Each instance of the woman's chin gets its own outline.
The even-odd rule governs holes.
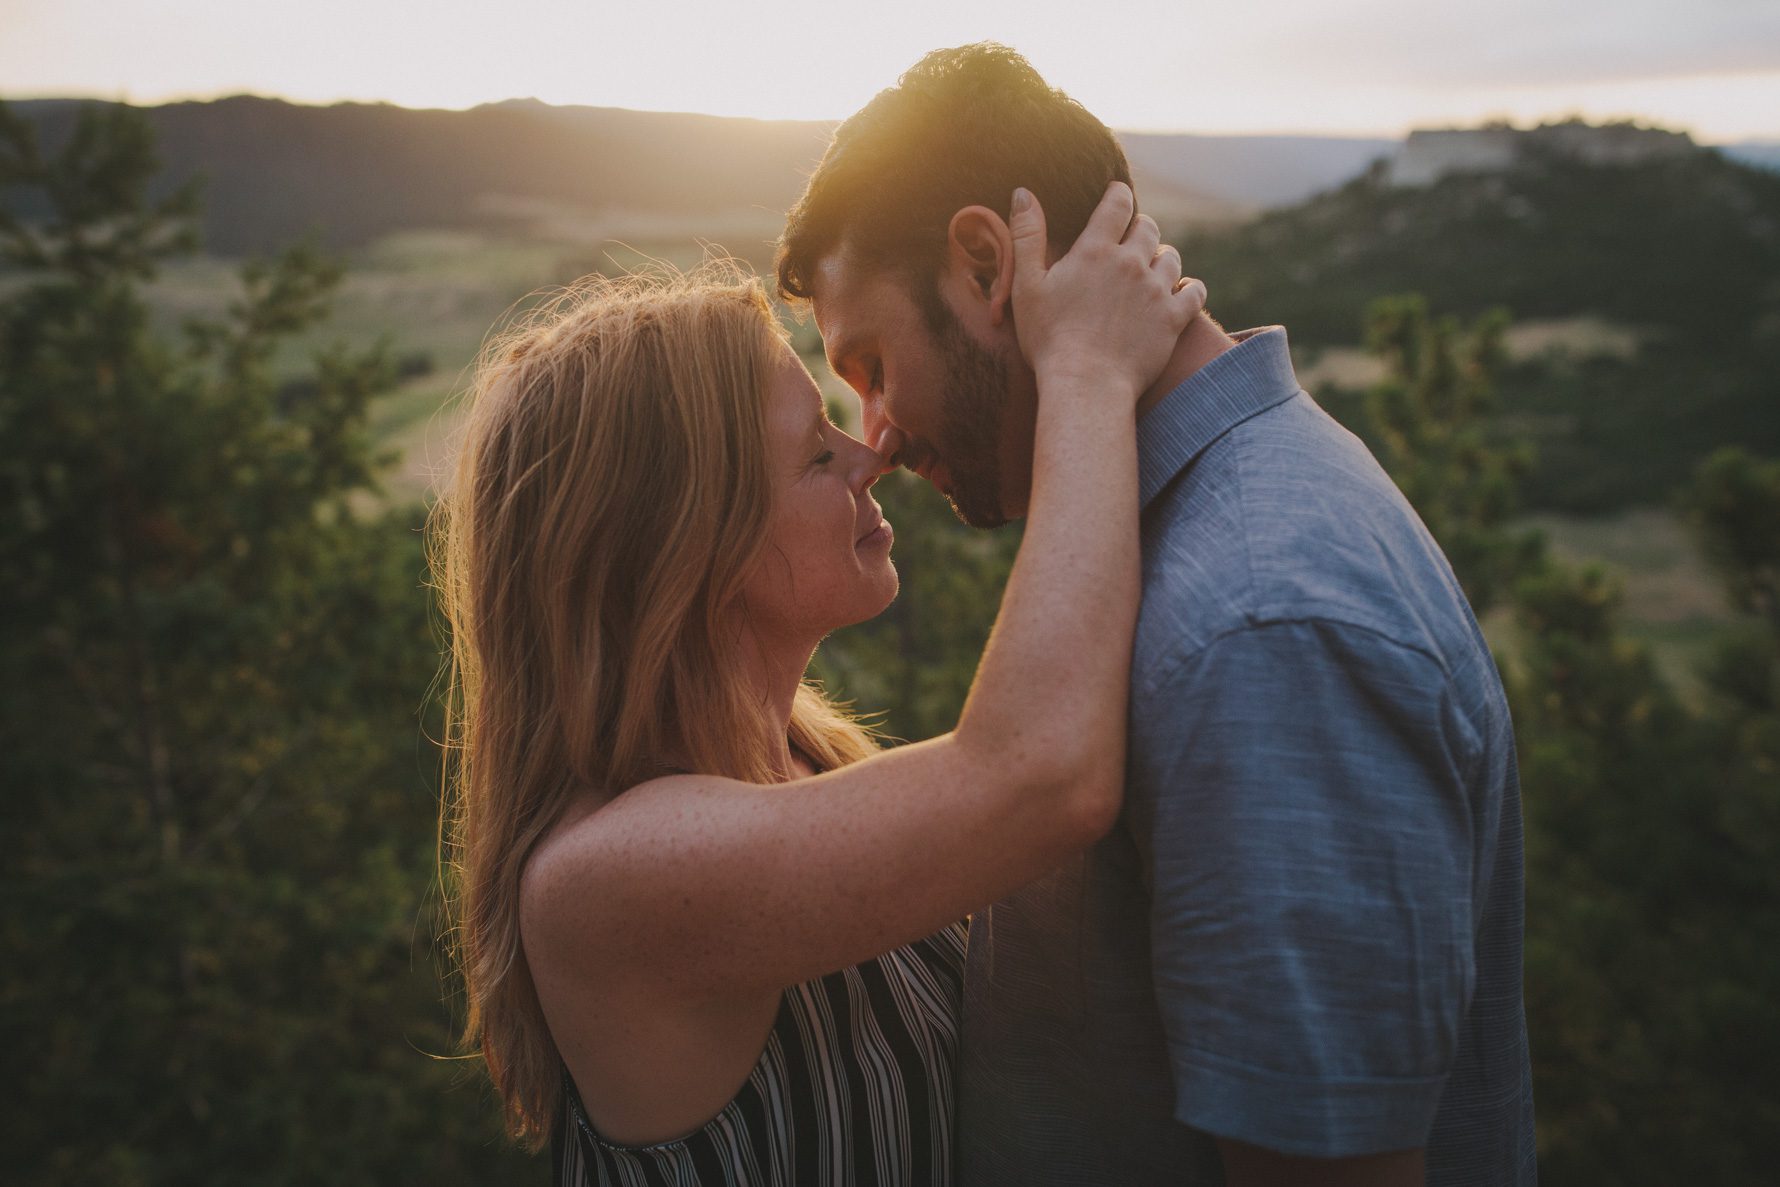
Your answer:
[[[899,591],[899,576],[893,564],[886,557],[881,571],[873,574],[872,588],[874,596],[868,601],[863,601],[856,617],[849,615],[850,621],[838,625],[836,629],[869,621],[881,615],[894,601]]]
[[[886,567],[888,571],[888,591],[878,608],[873,612],[872,617],[882,614],[894,602],[900,591],[900,578],[895,568],[887,562]]]

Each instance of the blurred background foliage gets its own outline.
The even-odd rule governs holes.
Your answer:
[[[285,399],[269,365],[280,343],[319,317],[341,271],[301,246],[244,271],[226,311],[170,337],[153,332],[145,288],[165,259],[189,249],[190,194],[148,206],[141,195],[155,163],[145,128],[127,111],[91,117],[58,156],[43,158],[26,127],[0,114],[0,182],[35,186],[51,203],[47,220],[0,223],[15,283],[0,306],[0,581],[7,605],[0,629],[0,807],[9,849],[0,882],[0,930],[8,953],[0,979],[0,1034],[23,1099],[0,1120],[13,1181],[72,1184],[489,1182],[518,1172],[471,1064],[456,1062],[433,941],[435,758],[425,740],[438,645],[423,592],[418,506],[364,507],[381,459],[367,428],[367,405],[393,378],[383,353],[334,350],[315,357],[302,399]]]
[[[435,944],[436,676],[441,642],[424,587],[423,498],[449,437],[447,406],[488,323],[528,288],[701,247],[472,236],[414,226],[362,244],[346,264],[299,244],[253,264],[195,253],[196,190],[164,184],[148,126],[123,107],[88,108],[53,145],[0,105],[0,198],[0,275],[0,699],[0,819],[10,843],[0,874],[0,1032],[19,1084],[0,1125],[17,1182],[518,1182],[544,1173],[505,1143],[479,1068],[452,1057],[453,988]],[[1780,1019],[1780,466],[1778,180],[1703,152],[1685,161],[1601,168],[1536,159],[1503,178],[1454,177],[1405,193],[1373,171],[1301,204],[1181,240],[1226,324],[1285,321],[1308,388],[1373,448],[1444,545],[1495,646],[1516,713],[1528,832],[1527,987],[1544,1173],[1555,1183],[1759,1182],[1780,1157]],[[1019,537],[965,530],[924,483],[894,474],[875,489],[898,530],[902,596],[885,615],[830,639],[813,671],[899,739],[930,737],[956,720]],[[790,320],[794,341],[843,408],[811,326]]]

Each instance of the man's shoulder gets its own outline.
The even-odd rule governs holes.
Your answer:
[[[1221,638],[1272,622],[1310,620],[1338,623],[1435,657],[1468,643],[1473,620],[1446,559],[1422,522],[1364,445],[1302,394],[1245,422],[1215,441],[1149,505],[1144,518],[1144,595],[1136,649],[1138,683],[1153,681]]]

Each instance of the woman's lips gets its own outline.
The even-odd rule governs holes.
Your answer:
[[[893,530],[888,520],[880,519],[877,525],[856,542],[856,547],[862,547],[887,545],[893,541]]]

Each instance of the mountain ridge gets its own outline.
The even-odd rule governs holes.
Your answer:
[[[139,108],[153,126],[163,163],[162,191],[198,174],[206,176],[205,243],[220,255],[262,253],[311,232],[332,248],[355,247],[397,228],[474,225],[513,219],[515,210],[549,207],[586,212],[629,210],[683,218],[783,211],[795,200],[835,126],[833,121],[792,121],[585,106],[556,106],[521,97],[459,111],[354,102],[315,106],[243,94]],[[1122,133],[1145,207],[1172,227],[1241,221],[1263,207],[1296,200],[1346,179],[1396,143],[1383,139]],[[58,98],[7,101],[52,146],[70,134],[80,106],[106,101]]]

